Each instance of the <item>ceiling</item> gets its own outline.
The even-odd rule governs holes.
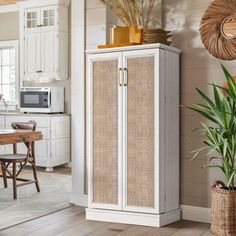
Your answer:
[[[11,4],[13,4],[17,2],[19,0],[0,0],[0,6]]]

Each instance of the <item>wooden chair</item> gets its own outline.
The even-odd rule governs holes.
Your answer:
[[[25,144],[27,149],[27,153],[25,154],[18,154],[17,151],[17,144],[13,144],[13,154],[8,154],[0,155],[0,160],[3,180],[4,182],[4,187],[6,188],[8,187],[7,178],[11,178],[13,182],[13,195],[14,199],[17,199],[17,187],[20,187],[29,184],[35,183],[37,191],[38,192],[40,192],[40,189],[36,171],[35,162],[35,153],[34,142],[27,142],[22,136],[22,140]],[[28,130],[35,131],[36,129],[36,123],[31,122],[29,123],[17,122],[13,122],[11,125],[13,129],[20,130]],[[27,163],[31,164],[33,172],[34,179],[32,180],[22,178],[18,178],[18,177],[21,172],[23,168]],[[24,182],[22,183],[17,184],[17,181]],[[17,171],[17,165],[19,165],[19,169]],[[8,167],[12,166],[12,170]]]

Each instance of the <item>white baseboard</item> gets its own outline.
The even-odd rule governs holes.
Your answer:
[[[211,217],[210,208],[205,208],[192,206],[186,205],[181,205],[182,213],[182,219],[185,220],[195,221],[197,222],[210,223],[211,221]]]
[[[70,201],[70,203],[80,206],[84,207],[88,207],[88,196],[86,195],[81,195],[71,194]]]
[[[146,226],[157,227],[161,227],[166,225],[180,220],[181,216],[181,211],[180,209],[163,214],[158,215],[152,214],[147,214],[130,212],[114,211],[95,209],[91,209],[87,208],[86,211],[86,220],[92,220],[105,222],[109,222],[127,224],[139,225]]]

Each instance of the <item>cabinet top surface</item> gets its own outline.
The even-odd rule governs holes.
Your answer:
[[[181,50],[173,47],[162,44],[145,44],[143,45],[128,46],[122,47],[115,47],[103,49],[87,50],[86,51],[87,54],[95,54],[104,53],[113,52],[130,51],[136,50],[151,49],[161,49],[173,52],[179,54],[181,53]]]

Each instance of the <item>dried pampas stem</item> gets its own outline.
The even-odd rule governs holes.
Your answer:
[[[141,26],[145,28],[147,27],[155,4],[156,0],[100,0],[107,6],[122,20],[125,25],[130,26]]]

